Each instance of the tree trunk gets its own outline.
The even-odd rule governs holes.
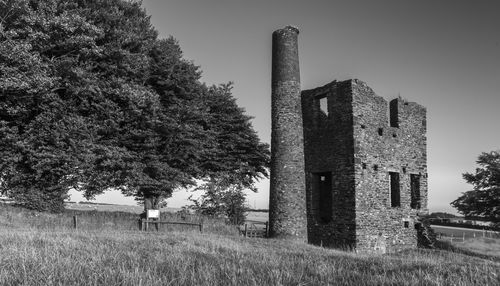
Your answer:
[[[144,197],[144,210],[146,213],[148,209],[159,209],[159,207],[160,197],[157,195],[149,195]]]
[[[144,212],[142,216],[143,218],[147,218],[147,210],[153,209],[154,210],[160,209],[159,208],[160,197],[157,195],[148,195],[144,197]],[[155,223],[155,227],[157,231],[159,230],[159,226],[158,223]]]

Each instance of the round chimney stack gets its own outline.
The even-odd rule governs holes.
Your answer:
[[[307,226],[305,184],[303,129],[301,102],[300,72],[299,68],[298,45],[297,41],[299,30],[292,26],[287,26],[274,32],[272,42],[272,119],[270,189],[269,218],[269,233],[270,237],[307,241]]]

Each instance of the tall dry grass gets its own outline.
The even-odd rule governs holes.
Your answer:
[[[212,232],[199,233],[195,231],[141,232],[131,229],[114,229],[110,227],[78,230],[60,227],[56,223],[54,229],[48,226],[49,217],[42,214],[34,217],[48,222],[46,227],[26,227],[12,223],[17,218],[22,217],[23,211],[16,212],[0,210],[0,285],[260,285],[475,285],[500,285],[500,263],[463,254],[440,250],[416,250],[390,255],[365,255],[326,249],[305,244],[263,239],[246,239],[242,237]],[[5,216],[10,213],[10,221]]]
[[[413,251],[392,255],[360,255],[321,248],[299,243],[286,243],[281,241],[257,239],[250,240],[239,237],[221,235],[177,232],[165,233],[143,233],[135,231],[90,231],[10,229],[0,231],[0,285],[489,285],[499,285],[500,264],[485,260],[445,251]]]

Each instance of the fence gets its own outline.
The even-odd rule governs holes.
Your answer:
[[[452,227],[459,228],[463,228],[481,230],[487,230],[500,231],[500,229],[499,228],[492,225],[484,225],[461,222],[463,223],[441,221],[437,219],[430,219],[430,221],[431,225],[442,226]]]
[[[172,225],[180,225],[193,226],[198,227],[200,232],[203,232],[203,225],[202,223],[198,223],[178,222],[171,221],[157,220],[145,219],[141,219],[140,222],[140,229],[143,231],[148,231],[149,224],[151,224],[155,225],[156,230],[159,231],[159,225],[163,224]]]
[[[445,241],[449,241],[451,243],[461,243],[465,242],[466,239],[483,238],[494,238],[499,239],[500,237],[500,232],[496,231],[487,230],[477,231],[465,231],[459,232],[461,231],[454,230],[453,232],[449,232],[445,233],[441,232],[436,232],[437,238],[437,239]]]
[[[243,236],[253,238],[265,238],[269,237],[269,226],[268,222],[252,221],[248,221],[243,225],[243,229],[240,228],[240,231]]]
[[[437,233],[437,237],[439,240],[443,240],[448,241],[451,243],[456,242],[454,243],[461,242],[465,242],[465,234],[464,232],[462,236],[455,236],[452,234],[448,236],[448,235],[441,233]]]
[[[97,211],[67,210],[60,214],[42,213],[0,203],[0,228],[25,228],[45,230],[59,230],[76,229],[80,231],[102,231],[106,230],[115,231],[137,231],[141,230],[142,224],[138,214],[128,212],[106,211]],[[169,231],[200,231],[200,224],[202,233],[212,233],[237,236],[240,233],[235,229],[233,225],[228,225],[224,219],[213,218],[204,216],[189,214],[179,214],[166,212],[162,212],[160,220],[169,223],[161,223],[162,226],[160,231],[164,232]]]

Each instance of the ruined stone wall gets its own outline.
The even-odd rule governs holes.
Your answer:
[[[300,92],[300,78],[297,37],[299,32],[296,28],[288,26],[273,33],[272,84],[272,124],[271,147],[270,198],[269,208],[270,236],[273,237],[306,241],[307,220],[306,215],[303,138]]]
[[[308,241],[313,244],[334,247],[354,247],[355,241],[355,205],[354,182],[352,112],[352,94],[350,81],[340,82],[335,81],[322,87],[302,92],[302,101],[305,145],[306,186],[308,217]],[[320,174],[331,173],[331,197],[326,199],[318,189]],[[326,220],[320,215],[321,207],[328,207],[332,217]],[[329,198],[332,202],[324,202]]]
[[[361,252],[391,252],[406,248],[415,248],[417,243],[415,221],[417,214],[426,212],[427,204],[426,127],[426,109],[419,105],[399,98],[388,103],[384,98],[376,95],[364,82],[357,80],[350,80],[341,82],[333,82],[322,87],[302,92],[302,102],[305,148],[306,185],[308,218],[308,239],[310,243],[336,247],[352,247]],[[321,175],[331,173],[330,184],[331,197],[325,196],[321,187],[325,185],[319,180]],[[330,208],[331,220],[322,220],[326,200],[331,200]],[[411,184],[419,188],[420,200],[411,197]],[[393,188],[399,189],[399,196],[391,197],[391,171],[393,175]]]
[[[389,102],[377,95],[364,82],[357,80],[335,81],[322,87],[301,92],[297,37],[299,32],[296,28],[288,26],[273,33],[272,68],[272,116],[269,224],[271,237],[306,240],[314,244],[333,247],[351,247],[361,252],[390,252],[417,247],[416,217],[427,212],[426,118],[426,109],[419,105],[399,98]]]
[[[353,97],[354,149],[356,192],[356,223],[357,249],[361,251],[391,252],[406,248],[416,248],[417,242],[415,224],[415,219],[418,212],[426,212],[427,204],[426,130],[426,111],[424,107],[412,102],[407,102],[400,98],[393,100],[389,105],[387,101],[373,92],[364,82],[353,80]],[[399,206],[392,206],[391,201],[391,178],[389,171],[399,175],[399,189],[400,197]],[[420,189],[420,207],[411,204],[410,180],[412,173],[418,181]]]

